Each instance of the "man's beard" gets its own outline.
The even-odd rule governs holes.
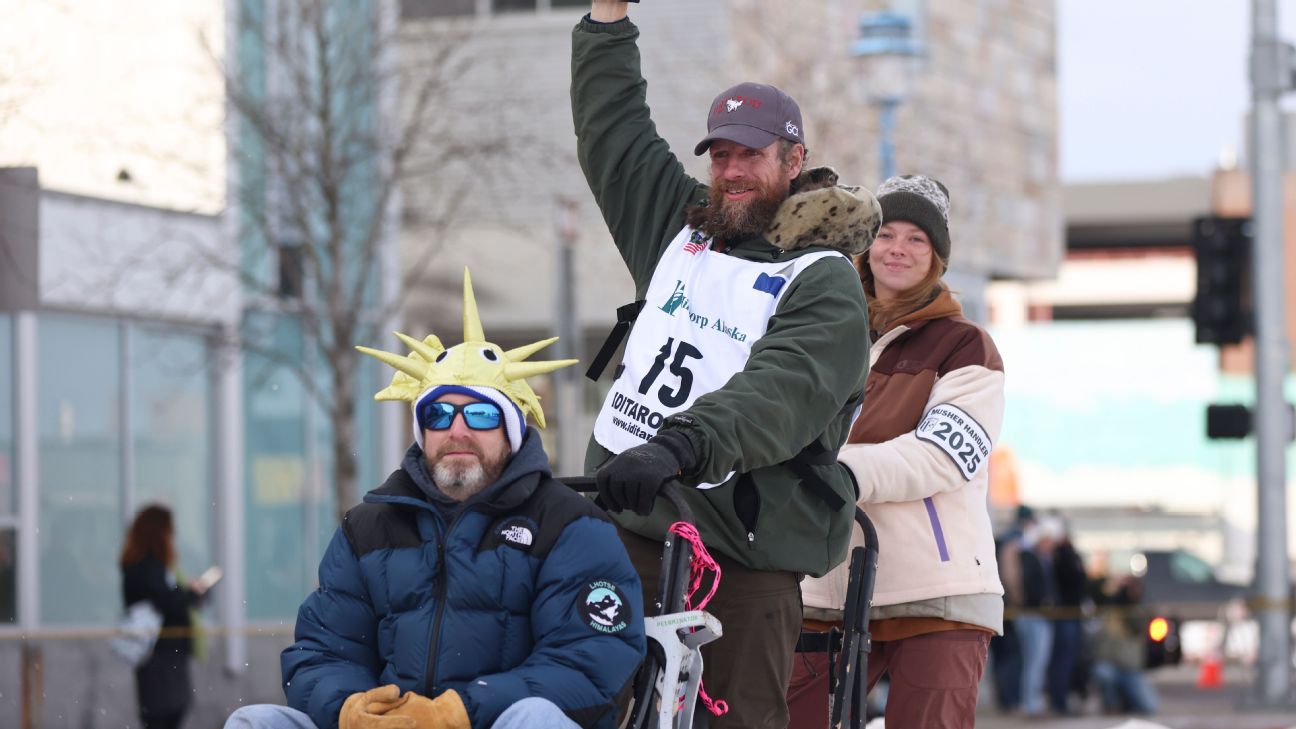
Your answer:
[[[731,187],[742,189],[751,183],[735,183],[713,182],[709,192],[709,198],[701,230],[716,240],[727,241],[737,241],[763,234],[773,221],[782,203],[788,196],[787,185],[777,184],[771,186],[759,185],[754,189],[755,194],[752,199],[745,201],[731,201],[725,198],[725,191]]]
[[[495,454],[488,456],[473,444],[466,442],[462,443],[446,442],[437,452],[428,458],[432,463],[432,474],[435,485],[443,493],[456,501],[464,501],[496,481],[501,474],[509,454],[507,447]],[[478,457],[465,464],[450,464],[444,456],[451,451],[470,451]]]

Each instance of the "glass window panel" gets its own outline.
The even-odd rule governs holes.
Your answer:
[[[402,19],[471,15],[475,14],[476,0],[401,0],[400,6]]]
[[[493,0],[493,9],[497,12],[510,12],[528,10],[535,10],[537,7],[537,0]]]
[[[319,407],[314,407],[314,456],[317,466],[308,477],[312,479],[308,493],[312,493],[311,502],[308,506],[312,517],[307,520],[307,528],[313,532],[313,551],[306,555],[308,562],[318,563],[339,522],[335,506],[336,500],[336,461],[333,449],[332,424],[326,411]],[[362,493],[378,484],[359,484],[357,475],[356,491]],[[364,449],[358,441],[362,434],[356,432],[357,441],[352,448],[352,453],[356,454]]]
[[[1178,551],[1171,554],[1170,561],[1171,573],[1178,582],[1201,583],[1207,583],[1212,581],[1214,577],[1214,572],[1210,565],[1194,555],[1186,552]]]
[[[300,332],[291,318],[252,313],[244,328],[245,336],[256,345],[244,358],[246,433],[245,437],[247,498],[246,503],[246,553],[248,617],[254,619],[291,619],[307,593],[314,588],[317,563],[309,564],[305,548],[305,421],[306,393],[293,370],[277,362],[275,356],[257,353],[271,349],[287,358],[300,361],[302,349]]]
[[[37,325],[37,356],[38,362],[37,407],[40,482],[39,557],[41,619],[48,623],[111,623],[121,612],[120,577],[117,558],[124,532],[120,503],[120,368],[119,325],[113,320],[42,314]]]
[[[372,394],[390,384],[390,368],[371,358],[365,357],[358,365],[356,374],[357,388],[354,410],[356,419],[355,432],[355,451],[357,462],[357,483],[354,501],[358,503],[364,493],[379,486],[390,472],[400,464],[390,462],[382,447],[379,425],[380,418],[387,416],[389,407],[408,412],[408,407],[401,407],[404,403],[374,401]],[[411,430],[406,427],[401,433],[407,433]]]
[[[175,519],[175,543],[181,569],[189,576],[195,576],[212,564],[214,503],[210,447],[212,428],[208,347],[204,338],[192,332],[136,325],[130,329],[129,370],[131,381],[132,451],[134,455],[134,506],[136,510],[150,503],[162,503],[172,509]]]
[[[14,435],[16,418],[14,396],[14,352],[11,316],[0,314],[0,513],[13,513],[17,507],[16,496],[17,491]]]

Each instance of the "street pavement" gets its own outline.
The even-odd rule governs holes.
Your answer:
[[[1044,719],[1030,719],[1002,715],[989,706],[978,711],[977,729],[1020,729],[1024,727],[1040,727],[1054,729],[1296,729],[1296,704],[1285,710],[1255,707],[1249,698],[1254,692],[1254,670],[1248,667],[1226,666],[1223,673],[1224,685],[1216,689],[1199,689],[1196,684],[1198,667],[1194,665],[1183,665],[1176,667],[1159,669],[1149,674],[1158,692],[1160,710],[1156,716],[1135,718],[1131,717],[1103,716],[1099,713],[1095,698],[1091,698],[1085,715],[1073,717],[1052,717]],[[880,729],[871,723],[869,729]]]

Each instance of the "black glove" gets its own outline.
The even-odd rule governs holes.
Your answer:
[[[598,492],[608,511],[619,512],[628,508],[645,517],[651,512],[658,493],[666,482],[692,471],[697,463],[691,443],[685,435],[676,431],[664,431],[645,443],[628,449],[609,460],[596,472],[595,477]]]

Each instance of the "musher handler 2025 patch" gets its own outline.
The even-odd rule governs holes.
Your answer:
[[[917,437],[936,446],[948,455],[959,469],[965,480],[971,480],[987,463],[992,447],[991,439],[981,425],[961,408],[947,403],[932,406],[916,429]]]

